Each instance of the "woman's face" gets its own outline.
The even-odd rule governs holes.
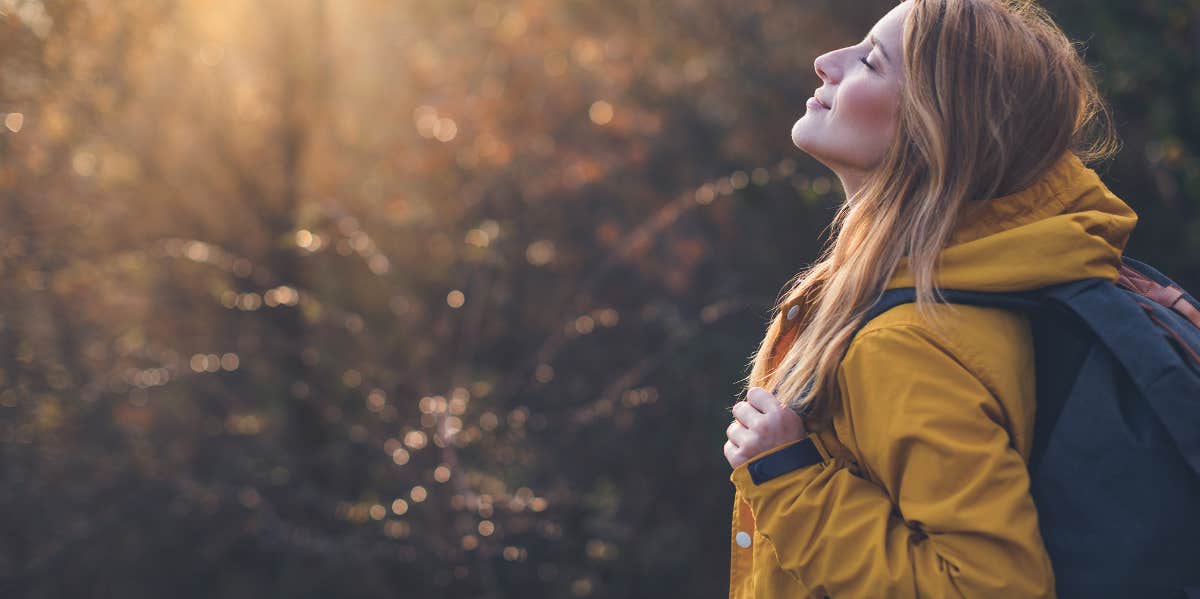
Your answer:
[[[796,146],[836,172],[843,180],[860,178],[880,162],[894,135],[899,104],[900,85],[903,80],[902,47],[902,24],[912,4],[912,0],[904,0],[879,20],[863,41],[855,45],[826,53],[815,59],[814,66],[823,84],[808,101],[806,113],[792,127],[792,140]]]

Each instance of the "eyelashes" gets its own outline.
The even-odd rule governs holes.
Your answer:
[[[859,58],[859,61],[863,64],[869,69],[873,71],[876,69],[867,61],[867,60],[865,56]]]

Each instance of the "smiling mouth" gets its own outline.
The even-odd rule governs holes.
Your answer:
[[[812,97],[822,108],[826,109],[830,109],[830,105],[820,99],[818,92],[820,90],[814,90]]]

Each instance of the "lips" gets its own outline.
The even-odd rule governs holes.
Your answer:
[[[829,109],[830,105],[826,102],[824,101],[814,92],[813,98],[817,100],[818,104],[819,102],[824,108]]]

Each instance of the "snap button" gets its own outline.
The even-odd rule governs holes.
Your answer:
[[[789,308],[786,315],[786,319],[790,321],[791,320],[795,319],[799,311],[799,305],[794,305]]]
[[[751,546],[752,540],[751,535],[744,531],[739,531],[735,536],[735,540],[738,545],[742,548],[747,548]]]

